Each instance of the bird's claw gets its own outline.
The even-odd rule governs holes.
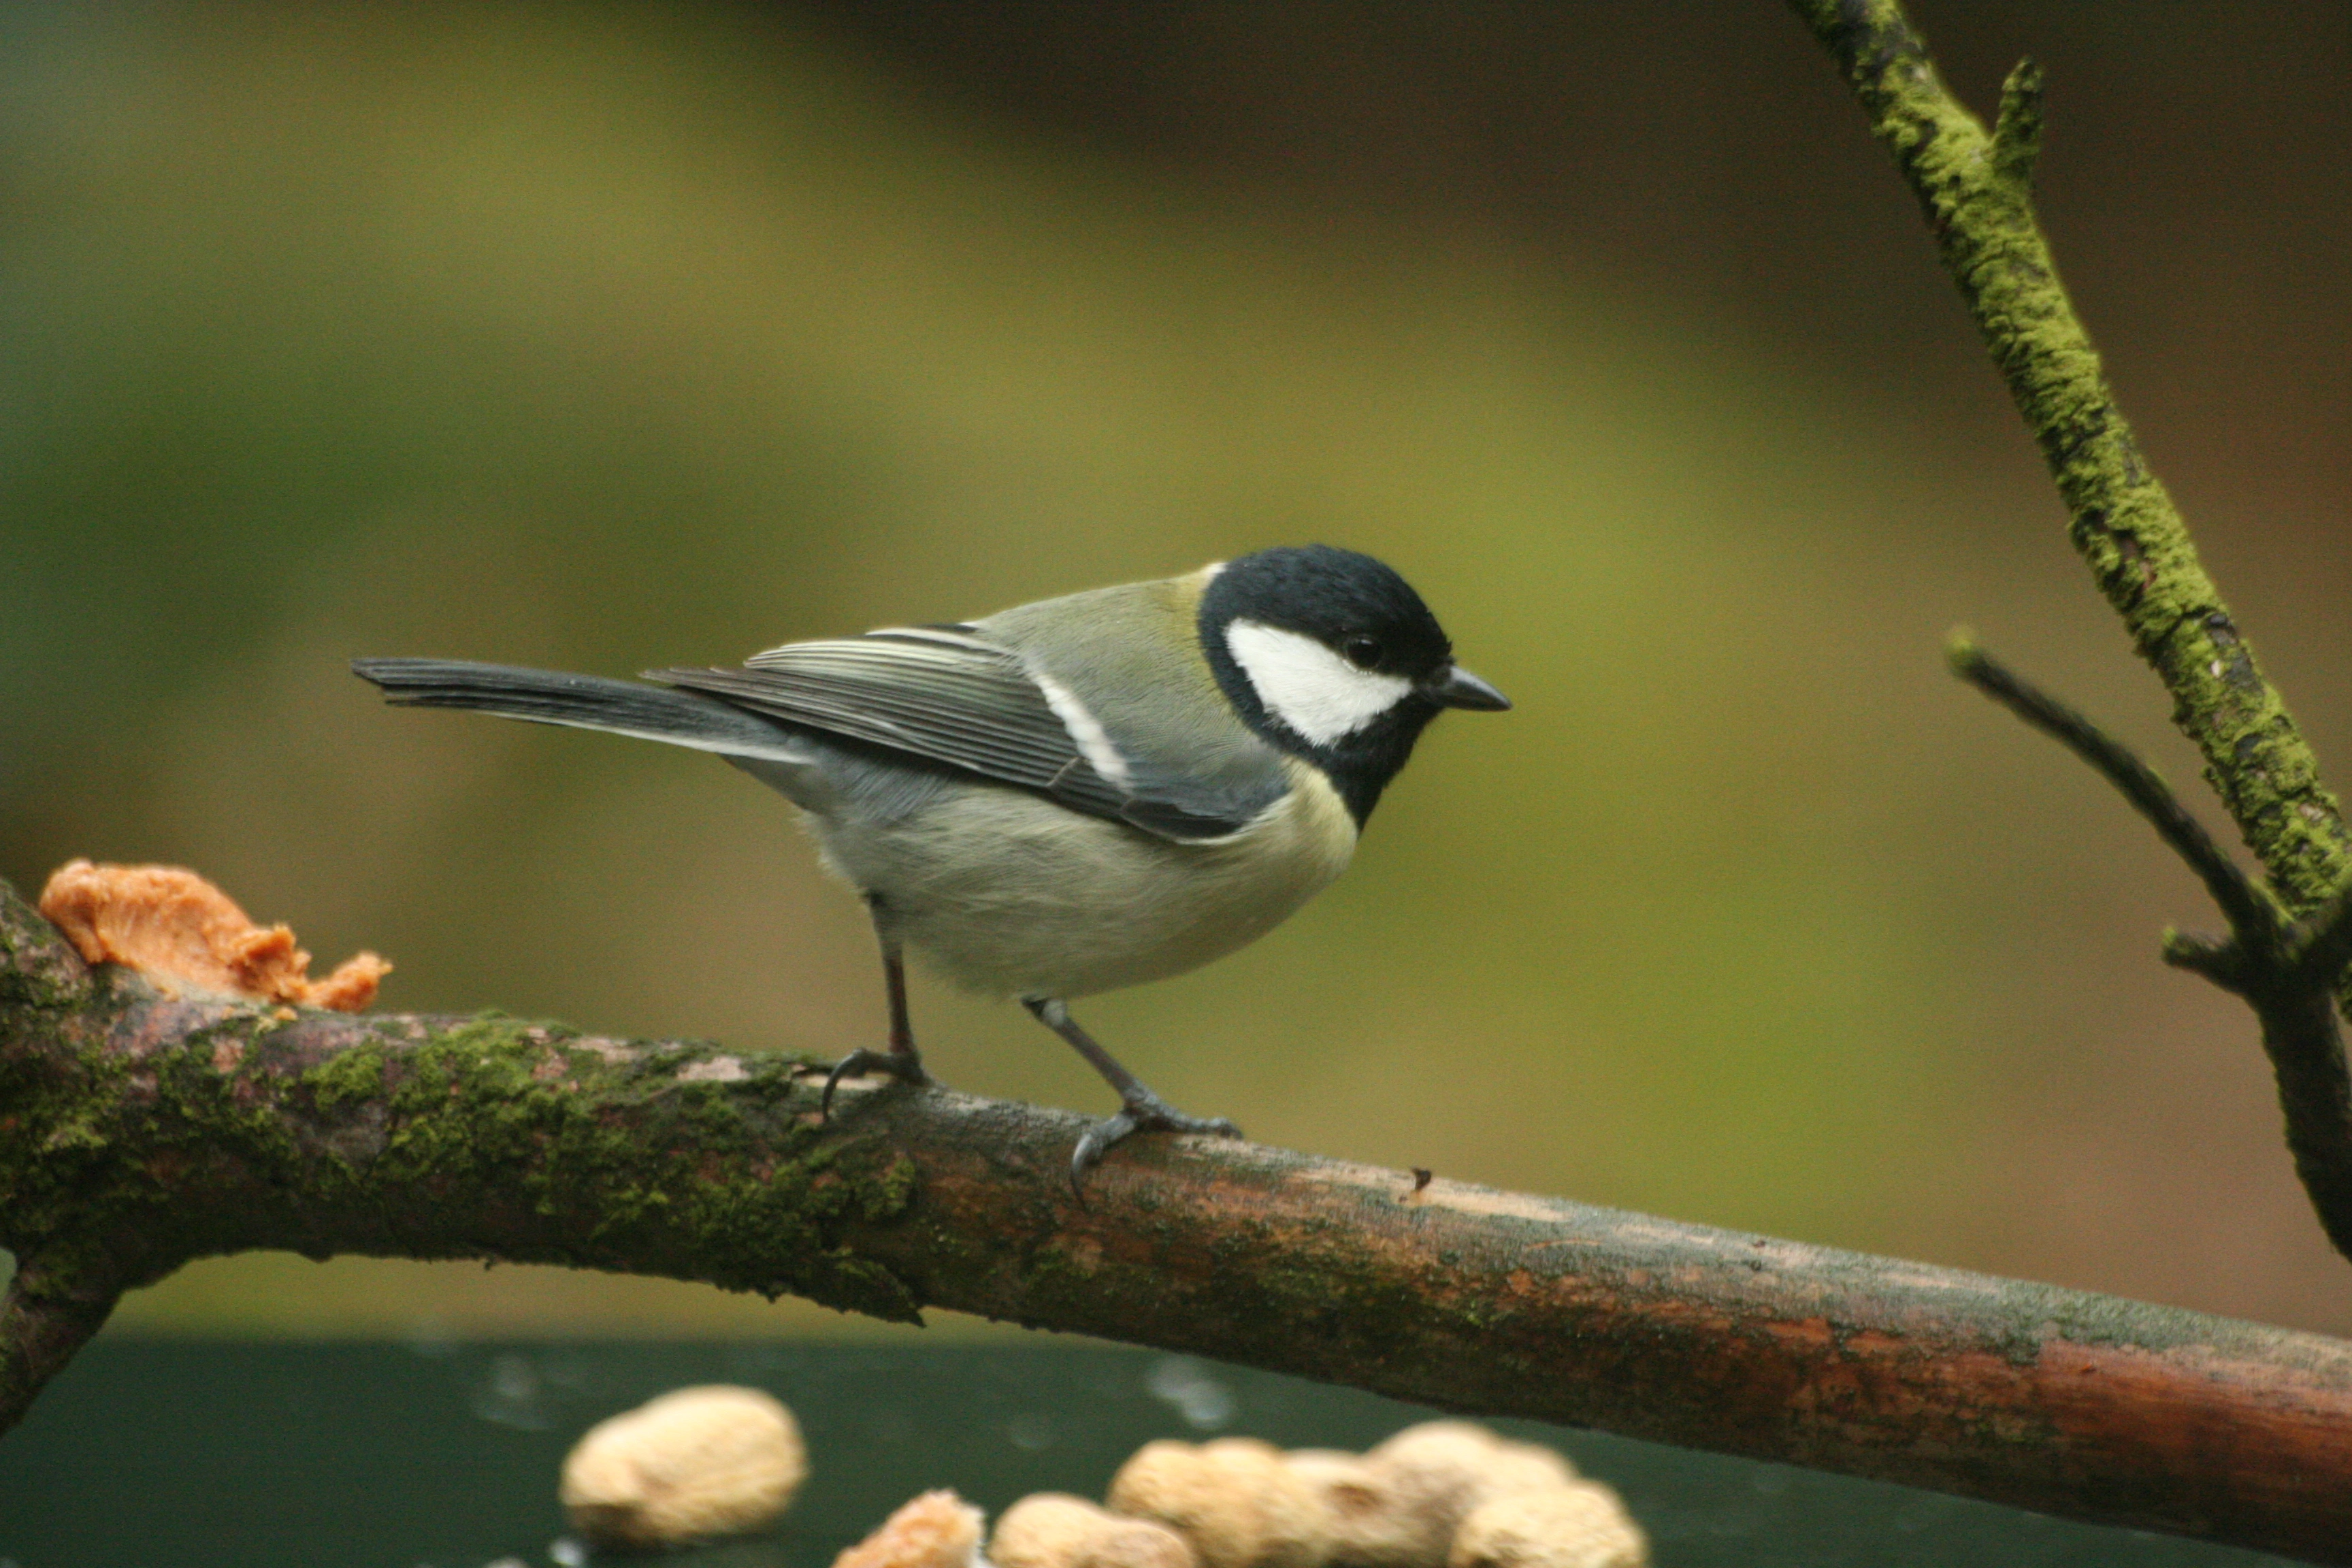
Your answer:
[[[1244,1135],[1234,1122],[1225,1118],[1202,1118],[1185,1115],[1148,1091],[1127,1100],[1120,1112],[1089,1127],[1079,1140],[1073,1152],[1070,1173],[1073,1192],[1083,1204],[1082,1178],[1111,1147],[1138,1131],[1155,1131],[1238,1139]]]
[[[1140,1125],[1133,1116],[1123,1111],[1090,1126],[1080,1138],[1074,1151],[1070,1169],[1070,1180],[1074,1194],[1084,1203],[1082,1184],[1085,1174],[1112,1145],[1137,1131]]]
[[[879,1070],[915,1087],[930,1087],[935,1081],[922,1067],[919,1057],[911,1051],[878,1051],[861,1047],[848,1053],[829,1070],[821,1094],[820,1121],[828,1121],[835,1089],[843,1079]]]

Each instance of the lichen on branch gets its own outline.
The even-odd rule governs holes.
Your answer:
[[[2314,755],[2204,570],[2184,522],[2117,406],[2095,349],[2067,296],[2035,214],[2032,180],[2042,145],[2043,83],[2031,60],[2011,74],[1992,132],[1950,94],[1896,0],[1791,0],[1792,7],[1832,57],[1921,205],[1929,231],[2047,464],[2069,513],[2071,539],[2143,658],[2157,671],[2173,699],[2175,724],[2199,747],[2210,782],[2290,912],[2308,916],[2352,873],[2352,849],[2336,800],[2322,784]]]

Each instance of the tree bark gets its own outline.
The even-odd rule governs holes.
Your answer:
[[[560,1264],[703,1281],[914,1322],[927,1305],[1217,1357],[1486,1415],[1520,1415],[1933,1488],[2067,1515],[2352,1563],[2352,1344],[2138,1303],[1726,1232],[1220,1140],[1141,1136],[1117,1148],[1074,1198],[1066,1170],[1080,1117],[939,1090],[847,1087],[828,1125],[803,1063],[690,1044],[619,1041],[507,1016],[346,1016],[164,993],[125,970],[88,970],[45,921],[0,886],[0,1240],[21,1258],[0,1317],[0,1427],[13,1422],[126,1290],[198,1257],[250,1249]]]

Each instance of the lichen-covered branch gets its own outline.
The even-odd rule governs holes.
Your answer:
[[[2352,873],[2352,848],[2336,802],[2321,784],[2315,760],[2277,691],[2267,682],[2204,569],[2168,494],[2146,461],[2104,378],[2099,358],[2070,304],[2035,217],[2031,184],[2042,133],[2042,80],[2030,60],[2011,75],[1991,134],[1949,94],[1896,0],[1791,0],[1792,6],[1832,56],[1921,205],[1931,234],[2055,479],[2071,518],[2071,537],[2142,657],[2157,670],[2175,701],[2175,722],[2203,753],[2208,777],[2292,914],[2308,916]]]
[[[695,1045],[618,1041],[505,1016],[349,1016],[165,994],[120,969],[88,970],[44,921],[0,886],[0,1243],[26,1260],[0,1325],[0,1428],[101,1320],[113,1297],[199,1257],[251,1248],[557,1263],[799,1295],[902,1321],[932,1306],[1219,1357],[1487,1415],[1517,1415],[1936,1488],[2060,1513],[2352,1562],[2352,1346],[2321,1337],[1331,1162],[1223,1140],[1132,1139],[1091,1173],[1083,1206],[1066,1180],[1076,1115],[898,1086],[845,1091],[831,1125],[817,1118],[818,1080],[789,1060]]]

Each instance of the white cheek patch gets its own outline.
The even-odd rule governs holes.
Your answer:
[[[1404,678],[1360,669],[1313,637],[1248,620],[1235,620],[1225,628],[1227,647],[1261,700],[1276,718],[1315,745],[1328,744],[1368,725],[1410,693],[1412,684]]]

